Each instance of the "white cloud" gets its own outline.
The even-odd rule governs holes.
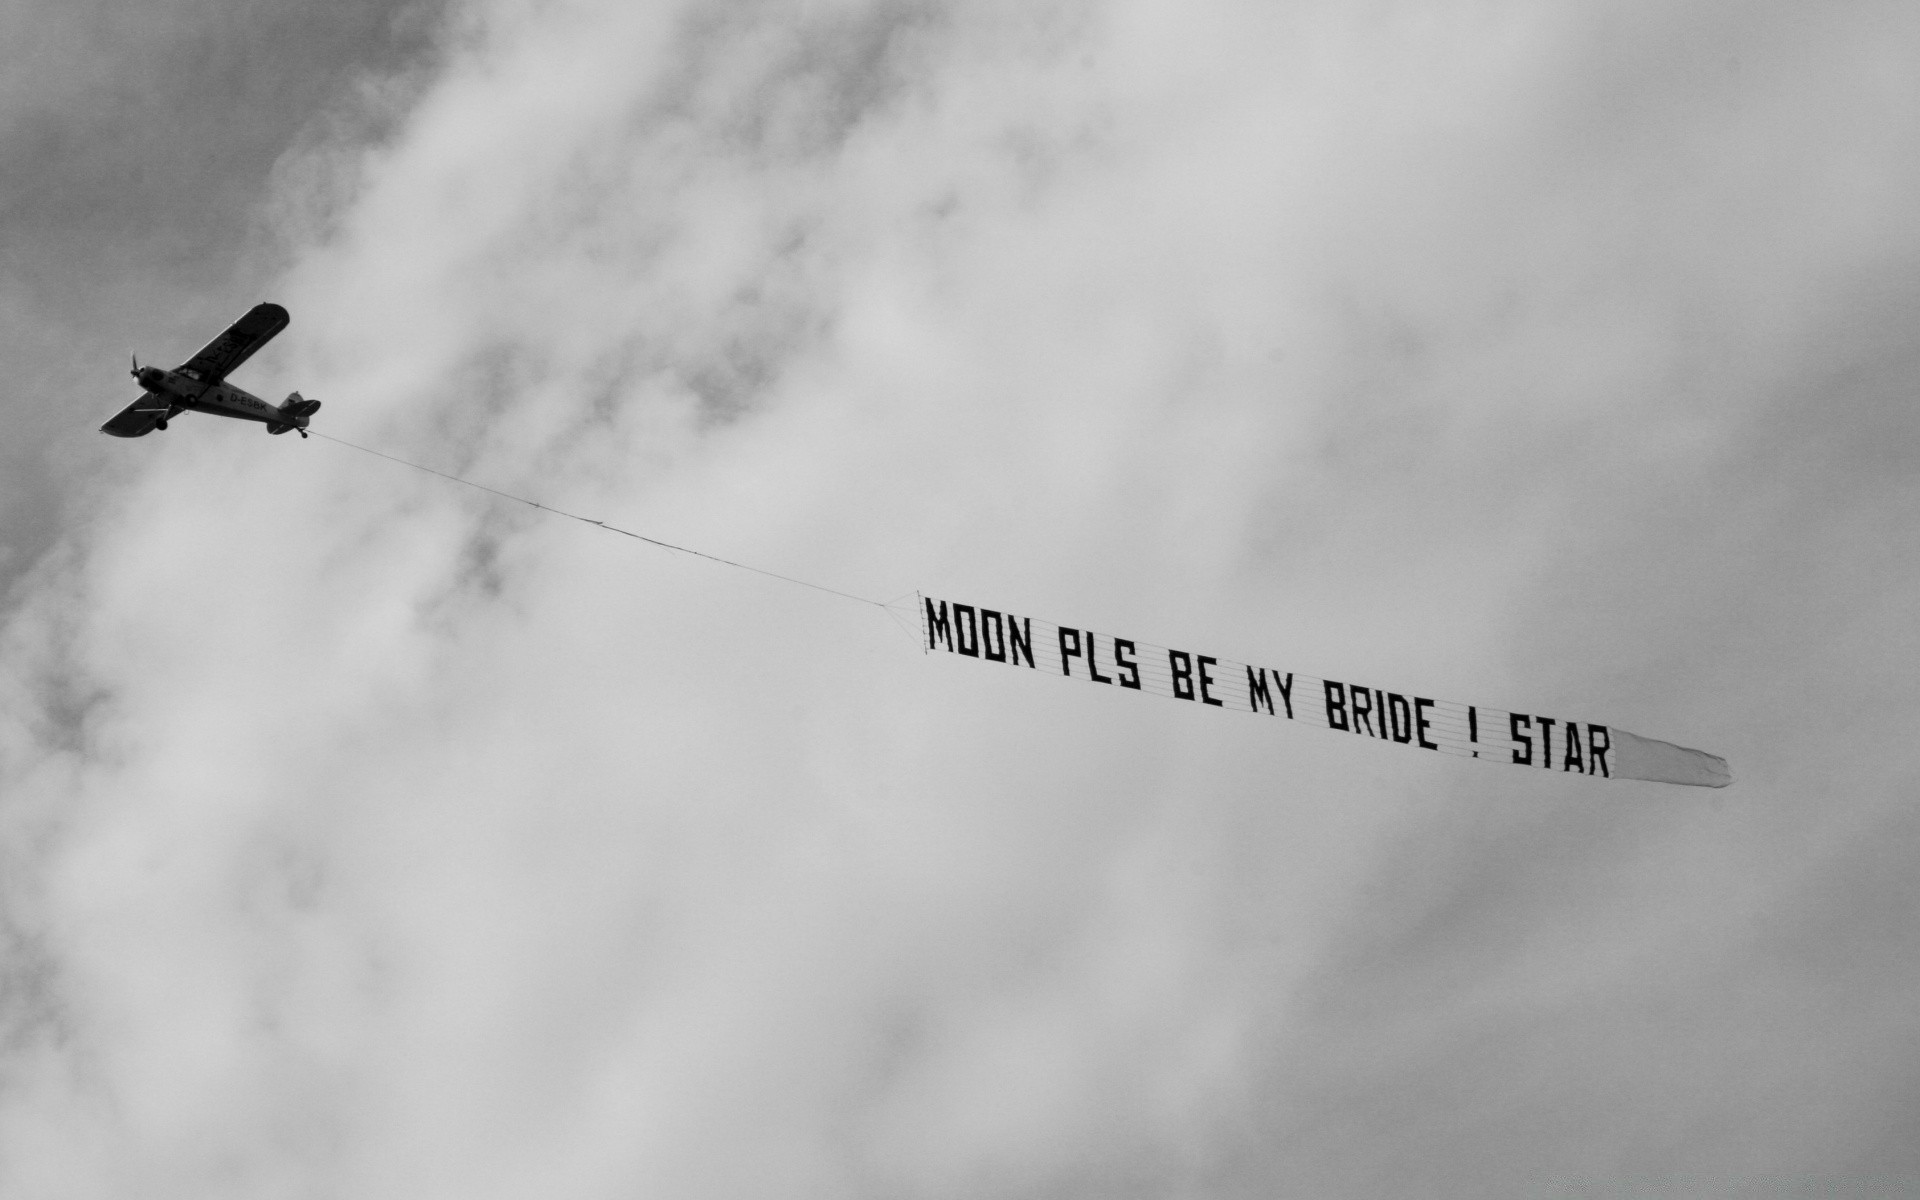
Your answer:
[[[11,1190],[83,1194],[1234,1194],[1537,1191],[1543,1180],[1712,1181],[1913,1170],[1898,1128],[1913,935],[1885,921],[1912,893],[1881,861],[1914,832],[1897,801],[1912,688],[1872,666],[1904,617],[1861,597],[1912,580],[1912,533],[1873,519],[1906,485],[1878,448],[1907,433],[1896,333],[1830,351],[1826,331],[1911,301],[1912,177],[1877,154],[1913,129],[1884,82],[1917,44],[1893,7],[1799,26],[1788,15],[1539,7],[979,6],[479,6],[464,14],[444,72],[393,137],[363,159],[284,282],[289,344],[239,382],[323,397],[315,428],[648,534],[883,600],[917,585],[1055,618],[1456,694],[1571,709],[1728,753],[1740,782],[1728,802],[1482,769],[921,657],[881,612],[548,517],[343,448],[192,419],[132,448],[144,466],[8,629],[6,901],[22,945],[0,1129]],[[1781,698],[1847,705],[1847,678],[1872,678],[1885,699],[1858,723],[1888,762],[1848,766],[1856,735]],[[1872,925],[1877,958],[1820,960],[1813,929]],[[1865,673],[1781,682],[1770,662]],[[1817,420],[1795,391],[1844,384]],[[1828,1088],[1811,1116],[1791,1104],[1809,1078]]]

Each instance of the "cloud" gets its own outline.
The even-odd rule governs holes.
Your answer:
[[[563,509],[880,600],[917,586],[1088,625],[1515,706],[1573,710],[1728,754],[1739,782],[1724,800],[1457,764],[922,657],[880,611],[564,522],[320,440],[291,443],[203,418],[147,441],[120,498],[43,570],[5,637],[6,915],[15,940],[0,1118],[9,1191],[169,1194],[1348,1194],[1533,1192],[1623,1179],[1653,1192],[1911,1176],[1911,937],[1902,660],[1914,546],[1902,523],[1914,179],[1883,151],[1913,131],[1897,86],[1917,33],[1893,6],[1810,19],[1793,10],[1081,5],[953,6],[477,6],[451,17],[442,72],[377,144],[319,139],[279,168],[296,255],[278,290],[295,324],[240,383],[324,398],[315,428]]]

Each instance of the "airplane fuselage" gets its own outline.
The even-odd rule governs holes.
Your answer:
[[[142,368],[138,378],[142,386],[186,410],[205,412],[268,424],[283,422],[287,418],[277,407],[225,381],[209,385],[184,371],[167,371],[154,367]]]

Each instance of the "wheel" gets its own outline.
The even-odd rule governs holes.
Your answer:
[[[155,428],[161,431],[166,431],[168,427],[168,421],[163,418],[156,422]]]

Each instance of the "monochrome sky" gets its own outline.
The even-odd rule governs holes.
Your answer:
[[[1727,1195],[1920,1182],[1920,855],[1915,380],[1920,377],[1920,12],[1906,4],[715,2],[248,5],[177,2],[9,10],[0,273],[7,364],[0,734],[0,1194],[30,1196],[1038,1196]],[[260,299],[286,304],[294,323],[233,380],[263,395],[321,398],[315,430],[568,511],[879,601],[925,592],[1314,673],[1610,723],[1726,756],[1736,783],[1719,793],[1501,769],[929,655],[881,609],[610,535],[352,449],[191,414],[138,442],[92,432],[130,393],[125,353],[171,366]]]

